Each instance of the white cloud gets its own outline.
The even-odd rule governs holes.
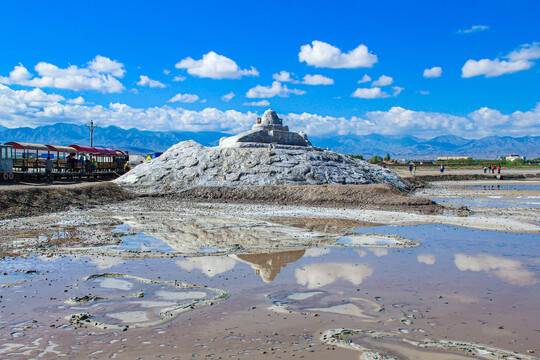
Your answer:
[[[6,86],[0,84],[0,125],[12,128],[23,126],[33,127],[61,122],[83,124],[93,120],[104,126],[114,125],[123,128],[137,127],[142,130],[167,131],[220,131],[234,134],[250,129],[259,114],[250,111],[240,112],[232,110],[222,111],[212,108],[195,111],[169,106],[142,108],[134,108],[125,104],[113,103],[108,105],[72,104],[62,96],[54,94],[46,94],[42,89],[24,90],[13,90]],[[416,136],[428,138],[449,134],[473,138],[504,134],[510,136],[526,136],[540,133],[540,103],[531,110],[504,114],[495,109],[481,108],[464,117],[441,113],[415,111],[393,106],[390,110],[366,112],[360,116],[344,117],[325,116],[311,113],[299,113],[279,114],[293,131],[304,131],[310,136],[329,136],[353,134],[360,135],[375,133],[390,135],[412,133]]]
[[[486,77],[493,77],[530,69],[535,63],[529,60],[532,60],[540,58],[540,43],[524,44],[519,49],[512,52],[503,58],[508,59],[509,60],[493,59],[495,60],[483,59],[478,61],[470,59],[466,62],[462,68],[462,78],[468,78],[483,75]]]
[[[319,288],[331,284],[340,279],[348,282],[356,286],[360,285],[366,278],[372,275],[373,269],[365,264],[339,263],[326,263],[324,264],[314,264],[305,266],[305,267],[296,269],[295,274],[296,280],[299,285],[305,286],[309,289]]]
[[[330,78],[318,74],[314,75],[309,75],[309,74],[304,76],[302,83],[308,85],[330,85],[334,84],[334,80]]]
[[[366,99],[385,98],[389,97],[391,96],[387,93],[383,91],[378,87],[373,87],[375,88],[360,88],[356,89],[354,93],[350,96],[354,97]]]
[[[89,62],[88,68],[79,68],[75,65],[71,65],[65,69],[59,68],[52,64],[44,62],[39,62],[34,68],[40,77],[35,77],[22,65],[15,66],[14,70],[10,73],[9,77],[0,77],[0,83],[8,85],[14,84],[18,85],[36,87],[44,87],[75,90],[94,90],[106,93],[113,93],[122,92],[125,88],[122,84],[116,77],[122,77],[126,71],[123,68],[123,64],[98,55],[95,59]]]
[[[180,82],[186,80],[186,77],[181,75],[177,75],[179,76],[175,76],[173,79],[174,82]]]
[[[174,66],[179,69],[187,69],[187,72],[191,75],[199,77],[217,79],[238,79],[244,76],[258,76],[259,74],[257,70],[253,67],[250,69],[240,69],[235,61],[212,51],[206,54],[205,54],[201,60],[195,60],[190,57],[183,59]]]
[[[271,86],[267,86],[267,87],[259,85],[253,88],[249,89],[246,95],[249,98],[271,98],[275,96],[283,97],[287,97],[291,94],[302,95],[306,93],[305,91],[297,89],[289,89],[286,85],[282,85],[279,81],[274,81]]]
[[[124,76],[125,72],[124,68],[124,64],[100,55],[97,55],[94,59],[88,62],[88,68],[92,69],[99,73],[103,73],[110,74],[115,77],[120,78]]]
[[[417,255],[417,260],[419,263],[423,263],[429,265],[434,265],[436,260],[435,255],[427,254]]]
[[[481,25],[473,25],[471,28],[463,29],[458,30],[458,33],[463,34],[467,34],[482,31],[488,30],[489,28],[489,26]]]
[[[79,97],[72,99],[67,100],[68,103],[77,105],[81,105],[85,103],[85,101],[83,97],[79,96]]]
[[[164,69],[163,72],[163,74],[168,75],[170,74],[170,70],[166,69]]]
[[[393,92],[392,96],[395,97],[397,97],[404,89],[404,88],[397,86],[393,86],[392,88]]]
[[[282,71],[279,73],[273,74],[272,78],[277,81],[280,82],[285,82],[298,83],[299,81],[292,78],[291,77],[292,74],[286,71]]]
[[[183,94],[179,93],[169,100],[167,101],[170,102],[178,102],[191,103],[195,102],[199,100],[199,96],[194,94]]]
[[[422,95],[429,95],[430,93],[429,91],[423,90],[419,90],[418,93],[420,93]]]
[[[441,67],[434,67],[430,69],[425,69],[423,73],[423,77],[428,78],[437,78],[441,76],[442,75],[442,71]]]
[[[165,88],[166,86],[162,83],[159,81],[151,79],[147,76],[143,75],[140,76],[140,81],[136,83],[138,84],[136,85],[143,86],[147,86],[151,88]]]
[[[362,83],[366,83],[371,81],[372,80],[371,77],[366,74],[364,74],[363,78],[357,82],[358,84]]]
[[[267,100],[259,100],[261,101],[246,102],[242,104],[245,106],[257,106],[266,107],[270,105],[269,101]]]
[[[510,284],[523,286],[536,284],[538,281],[535,277],[534,273],[524,268],[523,264],[520,261],[509,259],[502,257],[497,257],[486,254],[478,254],[478,256],[471,256],[463,254],[456,254],[454,262],[457,268],[461,271],[483,271],[491,275],[495,275],[503,281]]]
[[[273,74],[273,79],[279,82],[289,82],[294,84],[317,85],[330,85],[334,84],[334,80],[319,74],[313,75],[309,74],[305,75],[302,81],[292,78],[293,74],[286,71],[282,71],[279,73]]]
[[[382,75],[379,79],[373,82],[372,85],[374,87],[391,85],[393,82],[393,78],[385,75]]]
[[[228,102],[233,99],[232,98],[236,95],[232,92],[229,93],[224,95],[221,98],[223,101]]]
[[[299,53],[299,61],[316,67],[337,68],[348,68],[371,67],[378,61],[376,55],[369,53],[368,49],[365,45],[361,45],[347,53],[342,53],[340,49],[325,42],[314,40],[316,41],[312,41],[312,46],[308,44],[301,46],[301,50]]]

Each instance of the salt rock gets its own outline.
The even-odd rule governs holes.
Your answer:
[[[408,189],[400,177],[390,170],[339,153],[310,146],[288,146],[272,145],[256,146],[253,142],[250,146],[228,147],[206,147],[191,140],[178,143],[170,148],[159,157],[136,167],[126,174],[115,180],[118,185],[128,187],[140,194],[163,194],[179,192],[195,186],[234,186],[257,185],[302,185],[386,183],[403,190]]]

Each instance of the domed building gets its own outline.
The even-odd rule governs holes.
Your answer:
[[[264,112],[262,118],[257,118],[256,124],[252,125],[252,130],[230,137],[225,137],[220,140],[219,147],[250,147],[267,146],[270,144],[281,146],[298,146],[305,147],[312,146],[307,137],[303,132],[299,133],[289,131],[288,126],[284,126],[282,121],[274,110],[269,109]]]

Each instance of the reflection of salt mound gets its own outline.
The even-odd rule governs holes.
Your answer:
[[[233,255],[233,257],[245,263],[249,263],[255,271],[256,274],[260,275],[264,282],[269,283],[273,281],[282,268],[286,267],[288,264],[298,261],[304,254],[306,250],[295,250],[291,251],[274,252],[254,254],[243,254]]]

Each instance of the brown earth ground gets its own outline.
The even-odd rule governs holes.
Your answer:
[[[427,198],[415,197],[410,193],[397,190],[387,184],[369,184],[367,185],[277,186],[208,187],[195,187],[174,195],[166,195],[177,199],[200,202],[239,203],[252,204],[274,204],[372,209],[400,211],[410,211],[424,213],[435,213],[441,211],[441,207]],[[94,206],[131,200],[138,196],[110,182],[96,182],[94,183],[58,183],[48,186],[41,183],[16,184],[0,186],[0,219],[34,216],[61,211],[73,207],[82,209]]]

